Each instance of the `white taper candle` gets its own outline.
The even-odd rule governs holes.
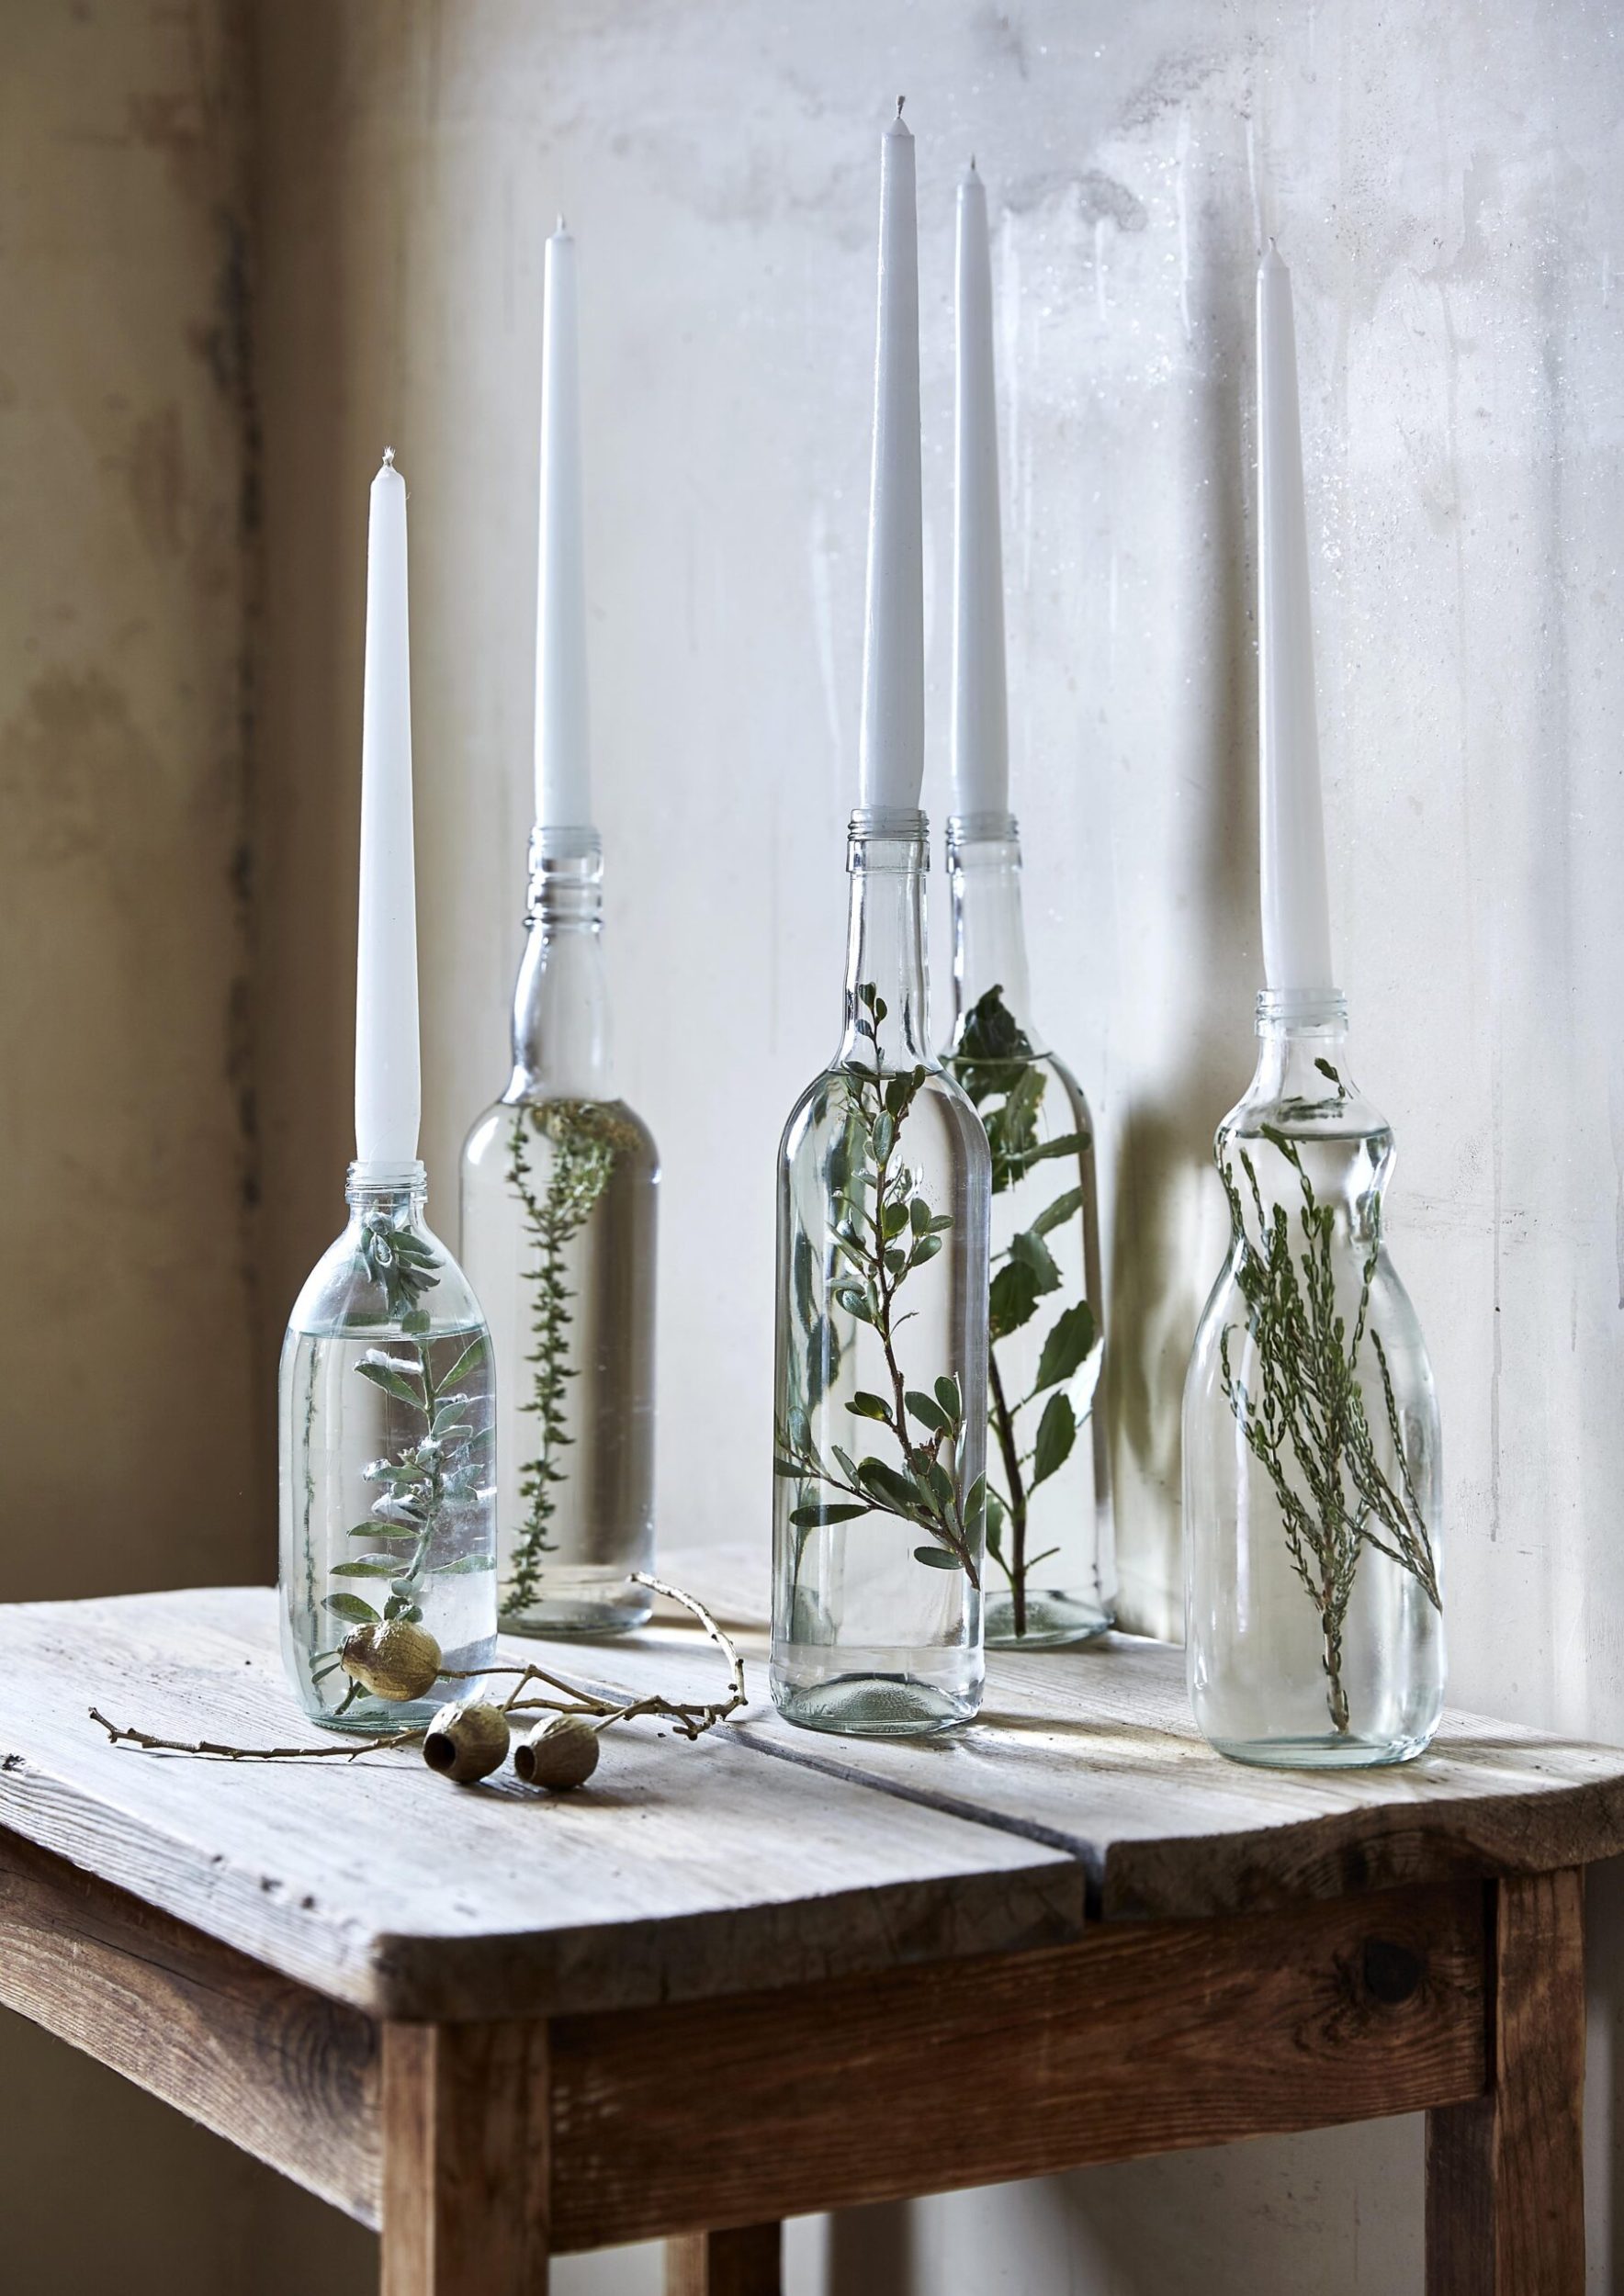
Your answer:
[[[914,148],[899,104],[882,139],[877,333],[860,760],[860,802],[865,808],[910,809],[919,806],[923,771],[923,625],[918,269]]]
[[[991,281],[986,192],[973,159],[958,186],[956,263],[954,624],[952,738],[953,810],[960,815],[1005,814],[1009,808],[1008,730],[1005,637]]]
[[[1266,980],[1271,990],[1297,994],[1325,992],[1334,988],[1316,721],[1308,562],[1291,276],[1270,242],[1257,280],[1259,464],[1259,619],[1260,825],[1263,945]]]
[[[370,493],[364,686],[356,1023],[355,1120],[357,1159],[364,1165],[407,1165],[417,1157],[421,1108],[410,691],[406,488],[388,449]]]
[[[560,219],[546,247],[535,720],[536,820],[548,827],[589,827],[592,820],[589,767],[588,703],[575,242]]]

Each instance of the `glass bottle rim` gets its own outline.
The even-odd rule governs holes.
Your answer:
[[[1256,1009],[1256,1030],[1260,1038],[1339,1032],[1347,1030],[1348,1023],[1348,1001],[1340,989],[1278,990],[1264,988],[1257,993]]]
[[[1019,824],[1016,816],[1009,811],[979,811],[948,816],[946,826],[946,846],[950,860],[968,845],[1007,845],[1019,843]]]
[[[560,826],[536,821],[533,826],[530,838],[529,857],[533,867],[545,861],[590,861],[602,859],[603,840],[600,831],[592,825]]]
[[[871,869],[908,872],[930,870],[928,815],[919,808],[858,807],[852,810],[848,826],[848,871],[852,872]]]
[[[421,1200],[426,1199],[427,1185],[426,1166],[419,1158],[408,1161],[366,1160],[355,1158],[347,1168],[345,1187],[346,1200],[353,1204],[387,1196],[407,1195]]]

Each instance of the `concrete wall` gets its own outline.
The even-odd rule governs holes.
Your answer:
[[[1,33],[0,257],[17,322],[0,345],[0,529],[27,576],[0,595],[0,961],[44,986],[6,1001],[8,1262],[28,1270],[36,1325],[11,1368],[6,1593],[158,1581],[260,1566],[268,1365],[298,1280],[335,1226],[347,1153],[365,490],[390,443],[411,483],[427,1154],[447,1229],[466,1123],[501,1085],[528,800],[541,246],[562,206],[581,244],[600,816],[626,1086],[666,1152],[660,1509],[668,1553],[717,1532],[764,1536],[773,1156],[778,1125],[833,1038],[840,988],[842,825],[854,788],[878,132],[905,89],[919,144],[931,734],[929,804],[945,809],[953,178],[973,147],[992,193],[1001,336],[1016,805],[1027,828],[1033,968],[1049,1030],[1093,1097],[1110,1182],[1114,1412],[1125,1585],[1134,1618],[1162,1626],[1176,1612],[1177,1395],[1195,1311],[1217,1262],[1223,1205],[1205,1163],[1211,1126],[1244,1085],[1257,950],[1250,457],[1250,272],[1263,231],[1277,231],[1295,271],[1335,908],[1363,1083],[1396,1123],[1395,1248],[1432,1339],[1445,1413],[1453,1688],[1457,1701],[1526,1719],[1624,1738],[1624,1069],[1613,980],[1624,953],[1617,636],[1624,107],[1606,8],[1563,0],[282,0],[254,12],[251,75],[222,6],[162,11],[12,6]],[[794,2230],[793,2296],[1374,2296],[1415,2284],[1419,2270],[1419,2132],[1411,2122],[1139,2166]],[[1624,2277],[1621,1883],[1594,1889],[1593,2278]],[[237,321],[221,317],[247,185],[258,186],[251,375],[263,425],[263,552],[243,546],[241,493],[254,470]],[[256,981],[264,1211],[244,1230],[239,1003],[231,985]],[[96,1406],[114,1440],[63,1448],[51,1418],[90,1340],[130,1367]],[[355,2284],[365,2245],[333,2219],[263,2214],[265,2256],[301,2254]],[[262,580],[249,845],[256,887],[252,948],[233,905],[245,809],[240,659]],[[190,2169],[187,2203],[226,2242],[244,2210],[298,2205]],[[640,2296],[658,2285],[648,2255],[560,2269],[565,2296]],[[85,1226],[88,1176],[120,1223],[113,1241]],[[164,1421],[168,1364],[186,1363],[186,1423]]]

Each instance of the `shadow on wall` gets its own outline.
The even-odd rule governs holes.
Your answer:
[[[1202,316],[1202,336],[1212,347],[1186,411],[1193,433],[1189,462],[1210,510],[1212,533],[1205,591],[1193,591],[1187,722],[1201,726],[1201,747],[1187,758],[1186,782],[1205,792],[1205,809],[1180,877],[1192,890],[1190,953],[1170,1091],[1139,1095],[1120,1118],[1111,1252],[1109,1401],[1123,1624],[1144,1632],[1181,1634],[1180,1423],[1183,1380],[1196,1323],[1219,1265],[1224,1230],[1212,1160],[1212,1130],[1246,1082],[1235,1057],[1258,985],[1257,666],[1252,559],[1246,506],[1249,441],[1236,416],[1249,403],[1250,304],[1245,296],[1223,293]],[[1249,275],[1249,242],[1229,213],[1202,218],[1203,245],[1194,262],[1195,276],[1223,281]]]
[[[825,2281],[826,2296],[898,2296],[912,2286],[913,2244],[910,2203],[901,2202],[843,2212],[829,2219]]]

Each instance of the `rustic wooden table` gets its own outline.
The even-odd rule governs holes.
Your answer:
[[[1454,1716],[1430,1756],[1401,1771],[1316,1778],[1246,1771],[1212,1757],[1192,1731],[1176,1650],[1118,1638],[1097,1649],[993,1663],[985,1720],[942,1741],[884,1747],[789,1731],[761,1706],[693,1747],[617,1733],[589,1790],[560,1799],[445,1785],[408,1755],[250,1768],[110,1746],[87,1706],[165,1736],[298,1739],[280,1676],[270,1592],[227,1589],[0,1611],[0,1998],[382,2233],[385,2296],[540,2296],[550,2256],[650,2236],[669,2239],[668,2287],[684,2296],[765,2296],[776,2287],[783,2216],[984,2183],[1152,2152],[1426,2109],[1430,2296],[1564,2296],[1582,2288],[1583,1866],[1624,1847],[1624,1753]],[[626,1644],[555,1653],[578,1676],[694,1694],[718,1672],[714,1650],[673,1626]]]

